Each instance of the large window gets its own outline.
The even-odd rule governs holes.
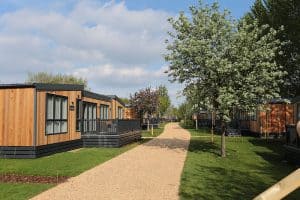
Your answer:
[[[68,108],[68,98],[63,96],[53,95],[55,94],[47,94],[46,97],[46,134],[52,134],[67,133],[68,131],[68,112],[67,114]]]
[[[123,111],[122,107],[118,107],[118,119],[122,119],[123,117]]]
[[[97,111],[97,104],[85,102],[83,104],[83,123],[84,121],[83,127],[83,131],[86,132],[91,132],[96,131],[96,127]]]
[[[107,105],[101,104],[100,107],[100,119],[103,120],[109,119],[109,106]]]
[[[79,99],[77,99],[76,102],[76,130],[77,132],[81,131],[81,127],[82,111],[82,101]]]

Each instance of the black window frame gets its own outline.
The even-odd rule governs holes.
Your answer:
[[[100,120],[108,120],[109,118],[109,105],[104,104],[100,104]],[[105,109],[106,112],[104,112]],[[103,114],[107,113],[106,114],[106,115]]]
[[[84,102],[80,99],[76,99],[76,117],[75,121],[76,125],[76,132],[81,132],[82,128],[82,118],[83,110],[83,106],[82,102]]]
[[[45,112],[45,135],[49,135],[64,134],[68,133],[69,124],[68,121],[69,117],[68,108],[69,104],[68,97],[66,96],[58,95],[50,93],[46,93],[46,107]],[[56,98],[58,98],[63,99],[67,101],[66,118],[67,119],[63,119],[62,114],[63,114],[62,109],[62,105],[63,101],[60,101],[60,109],[61,107],[60,114],[60,119],[55,119],[55,113],[56,103],[55,103]],[[48,99],[49,97],[53,97],[53,117],[52,119],[48,119]],[[67,124],[66,131],[61,131],[62,129],[62,123],[60,123],[60,132],[54,132],[54,128],[55,122],[66,122]],[[48,133],[47,130],[47,122],[49,122],[50,120],[53,124],[53,131],[52,133]]]
[[[117,118],[119,119],[123,119],[123,110],[122,112],[123,108],[120,106],[118,106],[117,115],[118,113]],[[122,115],[121,117],[119,116]],[[120,111],[121,111],[121,112],[120,113]]]
[[[81,131],[85,133],[90,132],[96,132],[97,130],[97,112],[98,114],[97,107],[97,103],[87,102],[88,101],[83,101],[82,104],[82,122],[83,122],[81,126],[82,127]],[[96,108],[96,117],[92,119],[85,119],[84,116],[84,112],[85,108],[87,105],[90,106],[92,106]],[[93,122],[94,120],[95,126],[95,130],[89,130],[91,120]],[[89,116],[89,109],[87,109],[87,116]],[[87,122],[86,127],[87,128],[85,131],[85,121]]]

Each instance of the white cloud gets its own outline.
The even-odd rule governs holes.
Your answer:
[[[93,90],[126,95],[148,85],[158,85],[162,83],[170,85],[164,72],[167,68],[163,66],[163,55],[165,48],[164,40],[167,36],[166,33],[169,28],[167,18],[172,14],[162,11],[149,9],[143,10],[129,10],[124,2],[118,3],[111,1],[107,3],[101,3],[94,1],[78,1],[69,12],[63,13],[54,9],[43,11],[25,7],[0,15],[0,81],[5,82],[23,82],[28,71],[43,71],[68,73],[87,78]]]
[[[142,87],[146,84],[153,82],[153,80],[157,81],[158,83],[166,81],[166,75],[163,73],[161,73],[164,67],[160,69],[156,70],[146,70],[145,67],[131,67],[125,68],[127,67],[118,68],[112,65],[108,64],[107,65],[95,66],[83,68],[76,69],[72,74],[79,77],[83,76],[92,81],[101,85],[105,84],[110,87],[114,87],[116,86],[122,88],[138,87]]]

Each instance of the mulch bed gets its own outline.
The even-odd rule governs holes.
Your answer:
[[[56,184],[61,183],[66,181],[69,177],[63,176],[54,177],[50,176],[44,176],[26,175],[8,174],[0,174],[0,183],[33,183],[52,184]]]

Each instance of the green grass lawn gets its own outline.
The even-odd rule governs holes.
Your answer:
[[[52,176],[75,176],[91,168],[112,158],[136,146],[141,143],[135,143],[119,148],[83,148],[78,151],[74,152],[66,152],[54,154],[50,156],[34,159],[0,159],[0,173],[10,173],[31,175]]]
[[[296,166],[290,165],[284,161],[284,150],[280,141],[267,141],[257,138],[248,137],[226,138],[227,158],[222,158],[219,156],[220,152],[220,136],[215,136],[214,144],[211,143],[211,138],[201,136],[211,136],[206,130],[189,130],[192,136],[187,157],[181,179],[180,192],[181,199],[204,199],[208,200],[241,199],[251,199],[296,169]],[[286,199],[300,199],[300,191],[296,191]]]
[[[164,128],[166,124],[167,123],[161,123],[158,128],[153,129],[153,134],[152,136],[151,129],[150,127],[150,131],[144,130],[142,132],[142,137],[156,137],[160,135],[164,130]]]
[[[74,152],[68,152],[58,153],[50,156],[34,159],[0,159],[0,173],[5,174],[9,173],[29,175],[54,176],[75,176],[112,158],[128,150],[133,148],[148,140],[144,140],[119,148],[83,148],[78,151]],[[6,199],[4,200],[13,199],[27,199],[45,190],[54,186],[54,184],[20,184],[4,183],[0,183],[0,199]]]
[[[0,199],[3,200],[21,200],[28,199],[41,192],[50,188],[54,186],[55,185],[49,184],[16,184],[0,183]]]

